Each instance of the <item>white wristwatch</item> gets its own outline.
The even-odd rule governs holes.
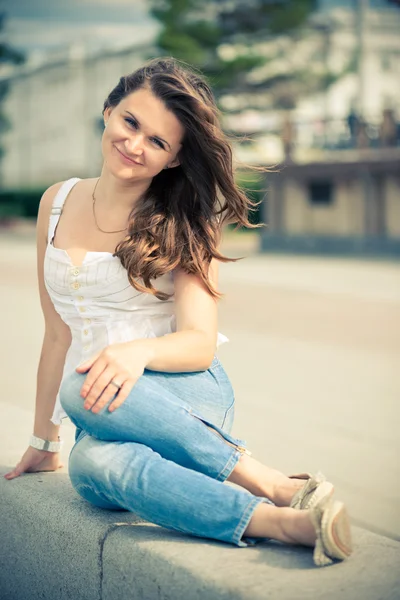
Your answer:
[[[60,452],[63,442],[58,435],[58,441],[53,441],[45,440],[36,436],[32,435],[30,439],[29,445],[36,449],[41,450],[45,450],[51,452]]]

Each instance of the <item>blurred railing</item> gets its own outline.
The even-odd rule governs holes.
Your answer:
[[[325,150],[346,150],[351,149],[400,147],[400,123],[396,120],[392,111],[384,111],[383,118],[379,121],[375,119],[368,120],[359,118],[355,115],[350,115],[345,119],[326,119],[304,120],[293,122],[286,120],[280,132],[279,131],[286,156],[295,148],[311,148]]]

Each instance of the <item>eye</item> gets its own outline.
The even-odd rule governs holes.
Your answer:
[[[137,121],[131,118],[124,118],[125,121],[131,126],[136,129],[138,129],[138,125]],[[165,149],[165,147],[164,145],[159,139],[155,138],[151,138],[154,143],[159,147],[163,149]]]
[[[156,138],[152,138],[152,141],[157,144],[160,148],[164,149],[164,145],[161,141]]]
[[[130,118],[125,118],[124,120],[136,129],[137,129],[137,122],[134,120]]]

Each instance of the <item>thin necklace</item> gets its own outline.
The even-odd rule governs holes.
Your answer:
[[[109,234],[116,233],[126,231],[127,227],[126,228],[122,230],[112,231],[106,231],[102,230],[98,224],[95,212],[95,203],[96,201],[95,196],[95,192],[100,178],[98,178],[93,191],[92,196],[93,201],[92,206],[93,214],[95,223],[98,230],[104,233],[111,233]]]

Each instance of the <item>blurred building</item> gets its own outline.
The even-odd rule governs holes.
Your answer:
[[[110,49],[88,56],[83,47],[75,45],[70,48],[67,55],[50,57],[44,63],[37,65],[29,64],[15,69],[6,78],[10,85],[10,91],[4,103],[4,111],[10,123],[10,129],[2,135],[2,146],[5,152],[0,164],[2,189],[43,188],[55,182],[74,176],[85,178],[98,175],[102,162],[100,142],[103,129],[102,107],[109,92],[118,82],[120,76],[128,73],[139,67],[148,56],[151,49],[149,45],[137,46],[114,50]]]
[[[325,39],[325,61],[329,71],[333,76],[333,82],[327,90],[308,98],[302,98],[297,107],[298,115],[338,119],[346,117],[353,109],[365,118],[376,122],[380,120],[382,112],[385,108],[400,109],[400,10],[392,7],[388,3],[386,9],[374,7],[369,2],[358,0],[347,7],[334,7],[330,10],[316,15],[315,20],[316,31]],[[339,76],[335,81],[335,74]]]
[[[298,164],[288,164],[281,172],[268,175],[268,191],[264,205],[264,220],[268,225],[262,236],[262,249],[299,252],[388,255],[400,255],[400,148],[393,151],[367,153],[355,160],[346,157],[345,161]]]
[[[360,0],[353,5],[360,9],[355,12],[327,1],[327,11],[316,16],[316,22],[327,37],[327,49],[326,60],[331,72],[340,71],[351,56],[348,69],[324,91],[300,99],[295,110],[281,119],[280,129],[283,167],[279,172],[268,176],[268,191],[264,205],[264,220],[268,225],[262,236],[262,249],[299,252],[387,255],[400,255],[400,35],[400,10],[379,10],[384,4],[375,1],[373,10],[367,10],[367,2]]]
[[[371,144],[378,140],[384,113],[391,113],[396,124],[400,122],[400,8],[394,8],[388,2],[346,1],[339,2],[326,1],[324,8],[313,15],[307,28],[293,39],[290,35],[255,43],[255,51],[268,57],[266,64],[253,70],[247,77],[262,91],[223,98],[225,108],[233,113],[225,118],[228,128],[251,137],[254,142],[243,145],[238,155],[244,161],[278,162],[284,158],[285,150],[282,135],[286,131],[289,112],[295,141],[295,158],[302,161],[316,160],[324,149],[353,147],[351,119],[362,120]],[[287,87],[286,107],[276,95],[274,85],[263,90],[263,82],[286,77],[289,73],[304,83],[301,93],[292,98],[294,88]],[[228,57],[234,55],[235,48],[222,48],[221,52]],[[317,85],[318,78],[323,83],[325,76],[329,86]]]

